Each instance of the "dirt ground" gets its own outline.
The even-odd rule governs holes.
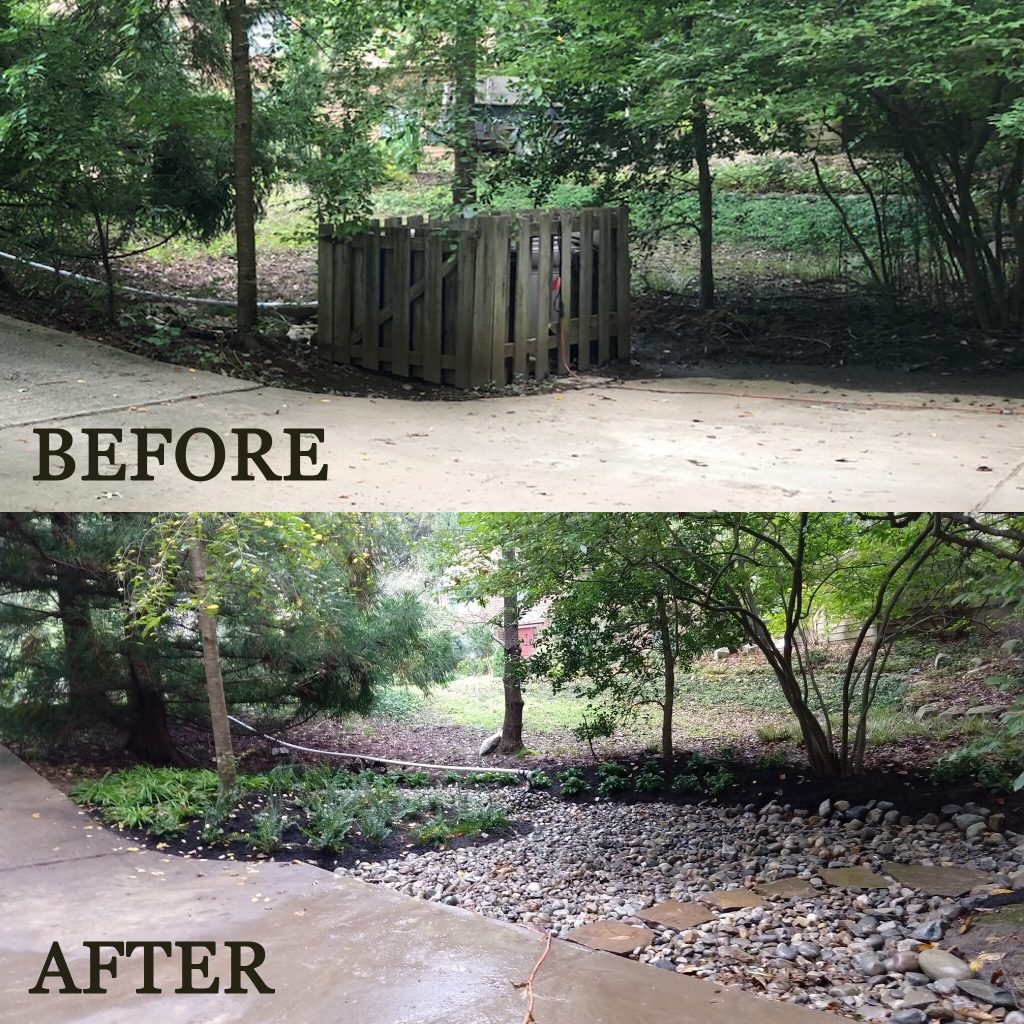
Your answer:
[[[626,380],[697,376],[731,379],[786,379],[893,391],[985,393],[1015,397],[1024,395],[1024,348],[1017,338],[986,337],[965,316],[951,311],[905,307],[892,310],[861,288],[827,282],[807,282],[763,275],[735,276],[722,283],[719,309],[701,312],[689,296],[647,292],[633,297],[633,358],[600,372]],[[497,392],[463,391],[328,362],[317,357],[311,313],[287,317],[268,311],[261,324],[262,334],[252,353],[231,350],[232,319],[200,307],[122,302],[119,324],[105,324],[96,301],[71,288],[62,288],[55,299],[50,278],[6,268],[0,276],[0,311],[86,336],[155,359],[219,371],[251,381],[337,395],[449,401],[478,398]],[[235,266],[229,255],[203,254],[170,265],[142,255],[125,261],[119,270],[122,283],[158,292],[232,299]],[[275,250],[261,254],[261,299],[301,304],[316,302],[316,254],[311,248]],[[505,391],[552,391],[561,385],[556,381],[518,383]]]

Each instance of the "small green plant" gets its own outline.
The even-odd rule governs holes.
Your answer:
[[[531,789],[544,789],[550,787],[552,780],[543,770],[534,770],[528,777],[528,784]]]
[[[579,770],[575,768],[570,768],[558,773],[558,778],[560,782],[562,795],[570,796],[589,791],[591,787],[586,781]]]
[[[260,853],[267,855],[271,854],[280,846],[287,823],[286,817],[282,814],[279,803],[276,797],[271,796],[267,801],[263,809],[253,816],[253,824],[252,831],[245,836],[245,840],[251,848]]]
[[[783,768],[787,764],[786,754],[780,750],[762,752],[753,763],[755,768],[761,770],[775,770]]]
[[[701,779],[695,774],[689,773],[684,773],[676,776],[672,784],[673,791],[678,794],[684,794],[697,793],[702,791]]]
[[[634,782],[634,788],[637,793],[645,793],[660,792],[664,787],[664,779],[661,773],[651,769],[647,768],[637,776]]]
[[[450,825],[441,818],[421,827],[417,833],[417,839],[422,843],[436,843],[444,846],[450,840],[454,833]]]
[[[630,786],[628,778],[618,775],[606,775],[599,783],[597,787],[597,792],[603,796],[609,796],[629,790]]]
[[[628,776],[628,770],[623,766],[613,762],[603,762],[597,766],[597,774],[603,778],[615,777],[624,778]]]
[[[355,825],[356,819],[343,804],[335,803],[323,807],[315,817],[311,817],[309,824],[302,829],[311,846],[324,852],[337,853],[343,850]]]
[[[444,783],[458,785],[470,777],[468,775],[464,780],[463,773],[452,771],[447,771],[444,776]]]
[[[203,817],[203,823],[200,833],[200,837],[205,844],[212,844],[219,842],[223,837],[226,824],[237,805],[238,796],[237,791],[218,795],[205,809]]]
[[[392,820],[386,807],[380,804],[374,804],[362,808],[358,816],[359,829],[369,845],[381,846],[392,833]]]
[[[720,766],[717,770],[706,776],[703,780],[703,787],[708,794],[716,796],[724,792],[733,785],[735,781],[735,777],[734,773],[724,766]]]
[[[426,771],[419,770],[406,772],[395,780],[408,787],[413,788],[423,787],[429,785],[430,781],[429,775]]]

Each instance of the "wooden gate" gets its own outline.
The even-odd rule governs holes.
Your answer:
[[[446,222],[415,217],[375,221],[348,238],[331,225],[320,226],[318,346],[325,359],[469,389],[585,369],[630,354],[628,221],[627,210],[599,208],[482,216]]]

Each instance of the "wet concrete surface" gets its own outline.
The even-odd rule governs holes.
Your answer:
[[[33,771],[0,746],[0,886],[4,910],[0,928],[0,1019],[19,1024],[197,1023],[298,1021],[338,1024],[521,1024],[526,1011],[526,980],[545,947],[541,934],[345,878],[299,863],[240,863],[193,860],[133,848],[116,832],[100,828]],[[535,979],[534,1024],[821,1024],[834,1018],[555,940]],[[140,954],[118,959],[117,977],[102,974],[103,994],[59,994],[59,980],[47,980],[48,994],[31,994],[54,941],[59,942],[78,986],[88,986],[89,955],[83,941],[216,942],[208,979],[193,974],[195,987],[229,975],[226,941],[261,943],[267,960],[256,972],[273,993],[174,993],[181,984],[181,957],[154,952],[152,982],[160,993],[139,994],[143,973]]]

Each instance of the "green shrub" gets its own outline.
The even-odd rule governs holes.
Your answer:
[[[316,816],[310,818],[309,824],[302,829],[311,846],[324,852],[335,853],[341,852],[347,844],[347,840],[356,824],[356,817],[341,804],[335,803],[324,806]]]
[[[720,766],[717,770],[706,776],[703,780],[703,787],[707,793],[717,796],[732,786],[735,781],[735,777],[734,773],[724,766]]]
[[[701,781],[697,775],[690,773],[683,773],[676,776],[672,784],[672,788],[674,792],[681,794],[697,793],[702,791]]]
[[[562,795],[570,796],[589,791],[591,787],[583,777],[579,769],[574,768],[570,768],[558,773],[558,778],[560,782]]]
[[[761,742],[766,744],[796,741],[799,737],[795,728],[791,725],[768,724],[757,727],[756,736]]]
[[[542,770],[534,770],[528,777],[528,784],[531,789],[542,789],[550,787],[552,781],[548,775]]]
[[[603,778],[614,777],[624,778],[628,776],[628,772],[626,768],[619,764],[612,762],[605,762],[598,765],[597,770],[598,775]]]
[[[382,845],[393,832],[393,821],[386,806],[378,803],[363,807],[358,814],[358,822],[361,833],[369,844],[375,846]]]
[[[417,839],[422,843],[436,843],[440,845],[446,844],[454,834],[450,825],[442,819],[438,819],[423,826],[417,833]]]
[[[447,771],[444,776],[444,783],[459,785],[469,780],[470,776],[464,776],[463,773],[455,771]]]
[[[597,792],[601,795],[608,796],[627,791],[630,787],[628,779],[618,776],[607,776],[598,783]]]
[[[268,855],[273,852],[280,846],[287,823],[287,819],[283,814],[277,799],[271,795],[267,800],[263,809],[253,816],[253,824],[252,831],[243,837],[249,846],[258,852]]]
[[[660,792],[664,787],[664,779],[662,773],[649,769],[645,769],[642,773],[638,775],[634,782],[634,788],[636,792],[643,793]]]

